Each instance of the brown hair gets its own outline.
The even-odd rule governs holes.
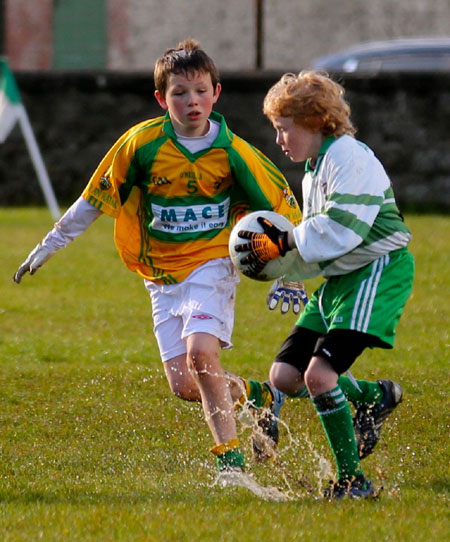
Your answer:
[[[188,38],[176,46],[176,48],[169,49],[157,60],[154,70],[154,79],[155,87],[164,97],[166,92],[168,78],[170,74],[181,74],[190,75],[194,72],[204,72],[210,74],[214,90],[219,82],[219,75],[218,70],[213,60],[209,57],[196,40],[192,38]]]
[[[331,79],[326,73],[313,70],[301,71],[298,75],[291,73],[284,74],[281,78],[268,92],[264,100],[263,109],[264,114],[272,121],[277,117],[292,117],[295,123],[313,132],[319,131],[325,136],[339,136],[345,134],[353,136],[356,130],[350,119],[350,108],[344,97],[345,90],[341,85]]]

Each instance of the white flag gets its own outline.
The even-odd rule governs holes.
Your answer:
[[[5,59],[0,58],[0,143],[3,143],[19,119],[23,107],[18,89],[12,74]]]

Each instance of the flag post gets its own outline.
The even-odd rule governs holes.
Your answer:
[[[40,184],[50,211],[54,219],[57,220],[61,217],[61,214],[51,185],[49,177],[35,138],[27,113],[23,106],[19,111],[19,119],[18,119],[24,138]]]
[[[59,219],[61,215],[45,165],[40,152],[25,108],[22,104],[19,91],[13,75],[8,66],[6,58],[0,56],[0,144],[6,139],[17,122],[19,122],[26,144],[42,190],[46,201],[53,218]]]

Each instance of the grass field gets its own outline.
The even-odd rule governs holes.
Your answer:
[[[450,217],[409,215],[407,221],[414,233],[412,248],[418,269],[414,291],[399,326],[395,350],[366,352],[352,369],[357,378],[394,378],[404,386],[405,400],[386,424],[377,452],[364,461],[365,471],[380,492],[377,501],[329,503],[318,498],[320,487],[328,480],[323,467],[332,461],[316,417],[308,401],[291,400],[284,409],[278,462],[265,466],[252,466],[248,430],[239,426],[250,471],[262,483],[280,488],[292,499],[282,503],[262,501],[243,489],[220,490],[215,484],[214,457],[207,451],[212,444],[199,405],[182,402],[169,394],[152,331],[149,300],[140,279],[123,267],[112,243],[112,220],[103,217],[77,241],[53,257],[34,277],[26,276],[20,286],[10,279],[23,259],[53,224],[46,209],[0,209],[1,254],[0,309],[0,541],[262,541],[329,541],[333,540],[378,541],[442,541],[450,539],[449,496],[449,420],[448,415],[449,365]],[[239,287],[233,350],[223,353],[223,366],[247,377],[264,379],[281,341],[293,324],[295,317],[268,312],[264,301],[268,285],[243,279]]]

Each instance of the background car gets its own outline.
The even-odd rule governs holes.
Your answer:
[[[408,38],[360,43],[340,52],[317,58],[312,62],[312,67],[329,71],[358,72],[423,72],[450,71],[450,37],[443,37],[439,38]]]

